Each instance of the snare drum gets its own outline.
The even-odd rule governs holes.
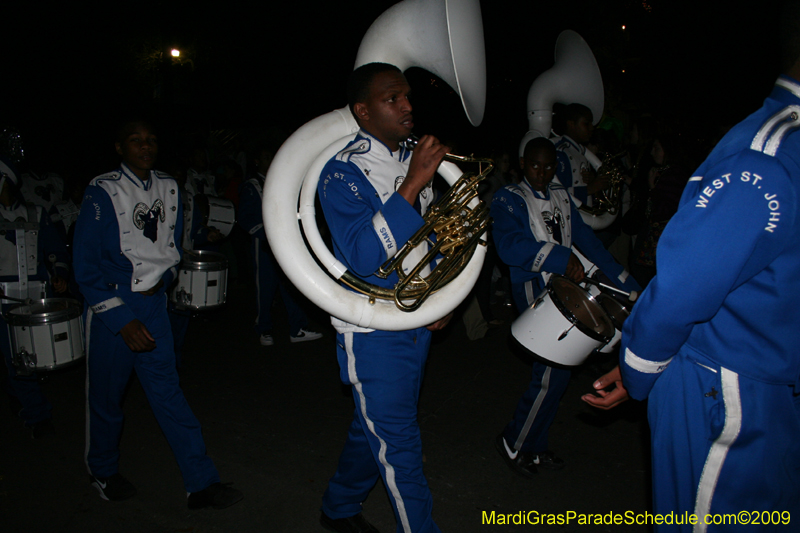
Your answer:
[[[566,278],[553,275],[548,283],[544,291],[538,296],[533,305],[514,321],[511,328],[511,333],[520,344],[536,355],[548,361],[565,366],[577,366],[584,362],[591,352],[609,342],[614,334],[614,326],[604,309],[582,288]]]
[[[225,238],[230,234],[235,223],[235,208],[231,201],[224,198],[202,195],[197,195],[196,202],[199,206],[203,216],[203,226],[216,228]]]
[[[38,300],[11,308],[5,316],[11,333],[12,362],[19,375],[28,375],[35,371],[50,371],[75,362],[84,357],[84,333],[81,304],[76,300],[67,297]]]
[[[604,353],[611,353],[621,340],[623,323],[625,322],[631,311],[615,298],[605,293],[601,293],[595,297],[597,301],[606,312],[615,328],[615,333],[611,340],[604,346],[597,351]]]
[[[197,310],[211,310],[221,306],[226,302],[227,274],[228,263],[226,257],[220,253],[209,251],[185,251],[179,269],[178,280],[170,292],[170,299],[178,309]]]

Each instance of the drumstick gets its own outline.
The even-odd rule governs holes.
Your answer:
[[[584,278],[584,282],[590,283],[599,287],[616,293],[628,297],[629,301],[635,302],[638,297],[638,292],[636,291],[626,292],[593,279],[586,277],[588,278]]]
[[[0,299],[22,303],[27,305],[31,305],[33,303],[33,299],[29,298],[25,299],[21,299],[9,297],[4,295],[0,295]]]

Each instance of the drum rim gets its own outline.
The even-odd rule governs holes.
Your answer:
[[[602,294],[597,295],[596,298],[599,304],[606,312],[612,323],[617,330],[621,330],[624,322],[624,320],[620,321],[616,320],[614,315],[608,312],[603,303],[603,301],[610,301],[617,305],[620,309],[626,313],[625,320],[631,315],[631,310],[629,309],[615,298],[607,294],[600,293]],[[600,297],[603,297],[601,302]]]
[[[583,333],[593,339],[607,343],[613,338],[616,329],[609,315],[596,299],[589,293],[582,290],[580,286],[563,276],[554,275],[548,282],[546,288],[552,302],[565,318]],[[605,319],[611,331],[610,335],[597,332],[576,318],[574,313],[565,306],[557,296],[553,283],[553,279],[561,279],[574,285],[585,293],[586,298],[599,308],[602,313],[601,317]]]
[[[206,250],[185,250],[181,261],[178,267],[179,270],[194,271],[220,271],[228,268],[228,258],[223,254],[218,252]],[[198,260],[192,260],[187,257],[189,255],[195,255],[199,256]]]
[[[83,311],[80,302],[72,298],[47,298],[34,300],[29,304],[22,304],[16,305],[9,309],[5,315],[6,322],[12,326],[31,326],[42,325],[52,323],[59,323],[77,318],[81,316]],[[49,312],[24,315],[18,313],[14,314],[14,311],[37,304],[44,306],[46,302],[67,302],[67,308],[58,310],[53,312]]]

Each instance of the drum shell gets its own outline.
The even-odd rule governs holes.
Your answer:
[[[211,227],[215,228],[225,237],[229,236],[236,222],[235,213],[235,208],[233,202],[227,199],[203,195],[198,195],[198,203],[203,214],[203,224],[207,227]]]
[[[183,260],[179,266],[178,278],[170,293],[170,299],[178,309],[191,310],[212,310],[220,307],[225,304],[227,293],[227,271],[228,265],[226,257],[220,253],[209,251],[185,251]]]
[[[84,330],[81,304],[76,300],[68,298],[51,298],[34,301],[30,304],[22,304],[9,309],[6,315],[11,337],[12,357],[20,373],[35,371],[51,371],[78,361],[85,356],[84,343]],[[32,356],[29,365],[20,358],[22,353]]]
[[[614,328],[608,316],[595,300],[575,285],[585,296],[585,304],[591,307],[601,323],[601,331],[595,331],[580,322],[560,300],[552,285],[556,279],[567,280],[554,276],[542,292],[525,312],[512,323],[511,334],[523,347],[544,360],[563,366],[577,366],[583,363],[594,350],[607,344],[613,336]]]

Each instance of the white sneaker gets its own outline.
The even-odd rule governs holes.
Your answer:
[[[311,341],[319,339],[323,336],[322,333],[310,331],[308,331],[301,329],[296,336],[290,336],[290,342],[294,343],[301,342]]]
[[[271,334],[264,334],[260,336],[260,344],[263,346],[271,346],[274,344],[274,340]]]

